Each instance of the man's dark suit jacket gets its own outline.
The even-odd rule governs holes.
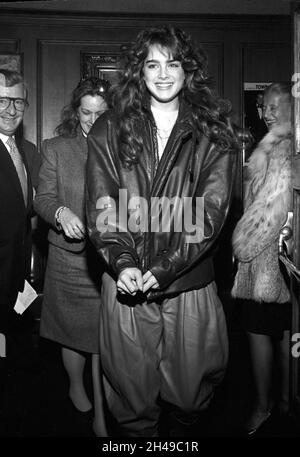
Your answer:
[[[256,144],[263,138],[268,131],[267,125],[266,124],[263,118],[260,118],[259,115],[258,109],[256,103],[252,103],[247,109],[245,121],[246,127],[248,127],[254,139]]]
[[[37,185],[38,173],[40,162],[40,156],[33,144],[25,140],[18,140],[16,137],[16,142],[23,159],[27,174],[28,193],[27,206],[25,204],[19,179],[16,170],[9,153],[0,139],[0,308],[0,319],[5,311],[2,307],[10,307],[14,305],[18,292],[23,290],[24,286],[24,282],[30,271],[31,249],[31,224],[33,193],[32,187]]]

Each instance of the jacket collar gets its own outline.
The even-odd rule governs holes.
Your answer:
[[[25,209],[26,207],[28,212],[31,207],[32,197],[32,186],[29,167],[23,150],[22,140],[17,136],[15,137],[16,144],[20,153],[21,154],[26,171],[27,177],[27,183],[28,191],[27,200],[26,204],[25,204],[21,187],[19,179],[9,153],[3,141],[0,141],[0,166],[2,170],[7,170],[11,177],[11,182],[23,204]]]
[[[256,148],[253,152],[249,160],[249,171],[255,170],[260,168],[263,161],[267,161],[269,156],[273,152],[275,147],[284,139],[291,139],[292,135],[292,130],[290,122],[273,127],[266,135],[265,135]],[[286,155],[290,153],[290,151],[286,151]]]
[[[178,117],[175,124],[176,136],[180,135],[183,133],[190,134],[193,129],[191,119],[191,108],[185,100],[181,93],[179,96],[179,108]],[[155,127],[155,121],[151,109],[150,98],[148,94],[145,94],[142,101],[142,105],[148,117]]]
[[[250,157],[247,168],[247,172],[249,177],[249,191],[255,194],[264,181],[268,168],[269,163],[272,158],[273,162],[273,166],[280,167],[281,160],[291,156],[291,141],[292,136],[291,125],[290,123],[279,125],[270,130],[260,142]],[[246,200],[247,196],[248,192],[246,192]],[[285,140],[290,140],[288,141],[282,142]]]
[[[87,155],[88,150],[87,143],[87,139],[83,134],[80,125],[76,127],[76,136],[68,137],[61,137],[68,141],[69,147],[71,147],[73,151],[81,156]]]

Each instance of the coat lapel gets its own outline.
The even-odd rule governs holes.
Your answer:
[[[71,143],[71,145],[73,152],[80,157],[82,157],[85,159],[86,159],[87,151],[87,141],[85,137],[80,133],[82,132],[78,132],[77,136],[75,137]]]
[[[64,197],[72,209],[78,216],[82,217],[84,205],[82,201],[85,189],[85,169],[87,157],[87,143],[85,138],[80,133],[74,138],[67,138],[60,146],[61,154],[59,154],[59,168],[58,172],[60,181],[62,181],[61,185],[64,192]],[[74,186],[74,182],[76,182],[76,186]]]
[[[31,206],[32,201],[33,197],[33,191],[31,177],[29,168],[26,156],[22,145],[22,141],[17,138],[16,139],[16,143],[19,151],[22,157],[23,162],[25,166],[27,177],[27,189],[28,187],[27,196],[27,202],[26,207],[28,210]],[[19,186],[22,192],[21,186],[18,179]]]
[[[24,200],[21,185],[15,167],[8,151],[2,141],[0,139],[0,165],[1,171],[6,174],[9,178],[13,188],[19,197],[23,202],[24,205]]]

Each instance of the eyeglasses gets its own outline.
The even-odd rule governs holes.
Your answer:
[[[14,108],[18,111],[19,111],[23,112],[28,104],[24,99],[20,98],[4,97],[0,97],[0,110],[4,110],[8,108],[11,104],[12,101]]]

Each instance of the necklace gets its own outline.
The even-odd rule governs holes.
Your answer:
[[[168,112],[152,107],[151,107],[156,126],[156,130],[158,143],[158,150],[159,158],[161,158],[169,137],[176,121],[178,114],[178,110]]]
[[[165,140],[169,138],[171,131],[173,127],[172,125],[170,128],[166,129],[158,128],[157,126],[157,134],[161,140]]]
[[[178,110],[176,110],[169,112],[165,112],[156,108],[152,107],[152,111],[155,121],[157,129],[158,135],[162,138],[168,138],[175,123],[178,115]]]

